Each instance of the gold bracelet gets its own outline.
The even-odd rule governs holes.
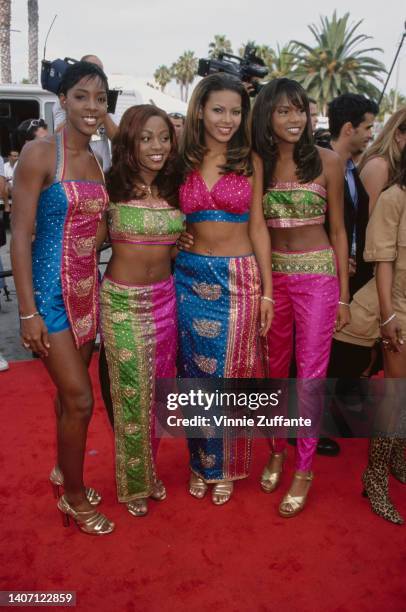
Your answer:
[[[37,311],[32,314],[25,316],[23,316],[19,315],[19,319],[22,320],[28,320],[34,318],[35,316],[39,316],[39,312]]]
[[[396,317],[396,313],[393,313],[392,315],[388,317],[385,321],[380,323],[380,327],[382,327],[386,325],[390,322]]]
[[[261,296],[261,300],[265,300],[271,302],[274,306],[275,304],[275,300],[273,298],[266,296]]]
[[[343,305],[345,306],[350,307],[350,304],[346,302],[339,300],[338,303],[339,305]]]

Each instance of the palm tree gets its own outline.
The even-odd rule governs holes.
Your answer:
[[[379,119],[383,119],[386,114],[391,114],[401,107],[406,107],[406,97],[394,89],[392,89],[384,95],[379,109]]]
[[[272,61],[270,66],[270,72],[267,78],[277,78],[286,77],[290,78],[293,77],[296,67],[297,61],[295,52],[297,47],[291,42],[280,47],[279,42],[277,45],[276,51],[270,49],[269,57]]]
[[[308,27],[315,39],[317,45],[311,46],[299,41],[292,41],[296,48],[297,65],[294,76],[312,96],[319,100],[325,114],[328,102],[341,93],[352,92],[363,93],[376,98],[379,93],[377,87],[370,82],[369,78],[382,81],[381,75],[386,71],[382,63],[366,54],[370,52],[383,51],[375,47],[358,49],[359,45],[372,37],[356,32],[363,20],[349,24],[349,13],[338,19],[335,10],[332,19],[321,17],[319,26],[313,24]]]
[[[11,0],[0,0],[0,70],[1,74],[0,78],[2,83],[11,83],[12,78],[11,71],[10,37],[11,23]]]
[[[38,0],[28,0],[27,4],[28,14],[28,79],[30,83],[38,83],[38,26],[39,22],[38,9]]]
[[[180,85],[181,99],[186,102],[188,99],[189,85],[193,83],[196,75],[198,60],[193,51],[185,51],[173,65],[171,68],[172,73],[178,84]]]
[[[215,35],[213,40],[209,45],[209,52],[208,50],[209,57],[214,58],[218,57],[219,53],[224,52],[233,53],[232,46],[230,40],[224,35]]]
[[[172,73],[169,67],[165,66],[166,65],[161,65],[155,70],[154,74],[154,78],[156,82],[159,86],[162,92],[164,92],[165,88],[169,83],[172,79]]]

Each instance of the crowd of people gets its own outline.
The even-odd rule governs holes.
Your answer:
[[[315,452],[333,455],[340,451],[337,441],[316,436],[324,411],[324,395],[318,391],[327,375],[343,381],[376,373],[381,359],[387,379],[405,378],[406,294],[406,108],[394,114],[371,145],[376,104],[362,95],[342,94],[329,104],[329,132],[317,133],[317,104],[296,81],[280,77],[263,86],[252,106],[245,86],[235,77],[221,73],[204,77],[195,88],[185,117],[147,104],[128,108],[117,127],[107,113],[108,83],[99,58],[86,55],[63,74],[57,111],[60,118],[55,134],[26,142],[16,165],[16,152],[10,152],[12,191],[12,266],[18,296],[22,346],[40,356],[56,387],[57,459],[50,478],[58,497],[57,505],[67,523],[71,517],[84,532],[98,536],[112,532],[115,525],[95,507],[102,501],[99,493],[82,482],[87,432],[93,409],[93,392],[88,370],[98,329],[101,333],[100,385],[115,437],[117,497],[134,517],[147,515],[149,499],[164,500],[167,493],[155,467],[159,441],[155,431],[155,385],[157,378],[298,378],[298,414],[312,420],[314,436],[297,436],[295,469],[290,485],[278,503],[279,516],[292,518],[305,508],[313,477],[312,463]],[[224,427],[218,436],[202,427],[201,436],[188,439],[190,458],[189,494],[201,500],[210,488],[212,502],[220,506],[231,499],[235,482],[250,475],[253,433]],[[373,512],[394,523],[404,522],[389,498],[389,472],[406,484],[405,440],[384,428],[371,440],[368,464],[362,479]],[[270,455],[259,484],[267,495],[278,488],[288,451],[285,438],[270,437]],[[106,240],[113,252],[100,284],[96,252]],[[104,156],[94,146],[96,133],[102,136]]]

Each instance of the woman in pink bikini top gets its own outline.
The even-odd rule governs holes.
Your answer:
[[[224,378],[259,377],[258,350],[258,337],[269,329],[272,316],[272,294],[270,260],[270,243],[261,207],[262,187],[262,174],[260,161],[251,159],[248,123],[250,105],[248,96],[240,81],[226,74],[206,76],[196,87],[189,105],[181,151],[185,179],[180,189],[180,208],[186,216],[187,230],[193,237],[193,247],[180,252],[176,258],[175,273],[179,328],[178,375],[189,378],[219,377]],[[212,499],[214,504],[219,505],[229,501],[233,488],[233,481],[248,476],[250,463],[251,441],[249,433],[241,431],[239,436],[218,429],[215,436],[189,439],[191,477],[189,491],[196,498],[205,496],[209,484],[213,482]]]

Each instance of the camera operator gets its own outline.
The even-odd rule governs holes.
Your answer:
[[[117,126],[113,120],[111,115],[107,114],[103,126],[101,126],[90,142],[90,146],[102,165],[103,171],[105,172],[111,167],[111,153],[109,144],[109,140],[112,140],[117,130]],[[65,111],[61,106],[59,99],[58,99],[53,108],[53,115],[55,131],[57,132],[63,129],[65,125]],[[85,61],[97,65],[104,71],[103,62],[96,55],[88,54],[82,57],[80,61]]]
[[[260,79],[257,77],[252,77],[248,80],[242,82],[245,89],[250,97],[254,97],[258,92],[262,84]]]

